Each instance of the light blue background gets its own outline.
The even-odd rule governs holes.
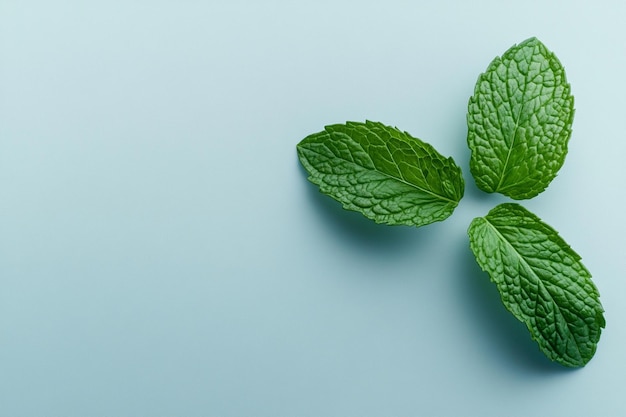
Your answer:
[[[0,416],[564,416],[616,416],[625,414],[626,270],[624,205],[626,84],[625,2],[320,1],[306,3],[234,1],[5,1],[0,2]],[[465,111],[477,77],[495,56],[530,36],[537,36],[562,59],[576,99],[576,117],[567,162],[547,191],[525,205],[550,224],[580,253],[600,289],[608,323],[594,359],[583,370],[567,370],[546,360],[524,328],[502,308],[497,292],[471,256],[465,232],[470,221],[507,198],[480,193],[469,174]],[[297,162],[295,143],[327,124],[367,119],[394,125],[433,144],[442,154],[453,156],[464,170],[467,193],[451,219],[420,229],[378,226],[318,193]]]

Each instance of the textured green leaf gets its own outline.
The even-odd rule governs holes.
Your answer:
[[[575,367],[583,366],[593,357],[605,321],[598,291],[591,280],[591,275],[580,261],[580,256],[560,237],[556,231],[520,205],[510,203],[500,205],[489,212],[487,216],[474,219],[469,228],[470,245],[481,268],[488,273],[499,290],[503,304],[516,318],[525,323],[533,338],[547,357],[566,366]]]
[[[349,122],[325,127],[324,131],[308,136],[297,145],[299,160],[310,174],[309,180],[320,187],[320,191],[341,202],[345,209],[357,211],[378,223],[420,226],[445,219],[453,212],[464,192],[464,183],[460,169],[451,158],[445,158],[430,145],[395,128],[376,122],[367,121],[363,123]]]
[[[536,38],[531,38],[511,48],[501,57],[495,58],[478,80],[468,106],[468,144],[471,150],[470,170],[479,188],[487,192],[498,192],[515,199],[524,199],[534,197],[545,189],[556,176],[565,159],[574,113],[574,100],[563,68],[556,56],[552,53]]]

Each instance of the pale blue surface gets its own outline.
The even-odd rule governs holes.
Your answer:
[[[624,416],[626,313],[624,190],[626,35],[624,2],[435,2],[312,2],[308,6],[286,2],[116,1],[5,1],[0,4],[0,416],[561,416]],[[583,370],[569,371],[547,362],[525,330],[501,307],[496,290],[474,262],[465,233],[470,221],[506,199],[479,193],[469,175],[464,111],[477,77],[494,56],[530,36],[537,36],[561,58],[571,83],[577,110],[570,152],[561,173],[544,194],[524,204],[556,228],[581,255],[600,289],[608,323],[595,358]],[[346,212],[307,182],[296,158],[295,143],[327,124],[368,118],[397,126],[429,142],[461,164],[467,181],[466,196],[451,219],[420,229],[378,226],[356,214]]]

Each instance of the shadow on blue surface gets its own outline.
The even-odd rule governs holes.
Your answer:
[[[500,299],[500,295],[487,274],[480,269],[469,247],[467,235],[462,233],[463,238],[451,248],[450,260],[457,266],[455,272],[457,294],[450,295],[456,298],[465,314],[464,321],[471,328],[471,332],[490,356],[490,360],[502,362],[504,367],[518,373],[529,374],[565,374],[576,370],[551,361],[540,351],[537,344],[532,340],[526,327],[506,310]],[[319,227],[327,228],[348,247],[367,256],[375,256],[386,259],[419,253],[419,246],[424,245],[438,233],[435,229],[441,222],[419,228],[404,226],[390,226],[377,224],[359,213],[343,209],[340,203],[320,192],[318,187],[306,179],[308,175],[302,166],[298,163],[306,193],[314,212],[320,216]],[[483,200],[495,207],[504,197],[483,192],[476,187],[474,183],[466,184],[466,191],[470,198]]]

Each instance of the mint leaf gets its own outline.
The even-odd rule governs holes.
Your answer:
[[[505,306],[516,318],[525,323],[533,338],[547,357],[566,366],[575,367],[583,366],[593,357],[605,321],[598,291],[591,280],[591,275],[580,261],[580,256],[560,237],[556,231],[520,205],[511,203],[499,205],[489,212],[487,216],[474,219],[469,228],[470,245],[480,267],[490,275],[491,281],[495,283]]]
[[[297,145],[299,160],[310,175],[308,179],[320,187],[320,191],[341,202],[345,209],[357,211],[379,223],[421,226],[445,219],[453,212],[464,192],[464,183],[460,169],[451,158],[445,158],[430,145],[404,132],[377,122],[366,121],[365,123],[350,122],[328,126],[321,132],[308,136]]]
[[[478,80],[468,106],[468,144],[471,150],[470,170],[479,188],[487,192],[498,192],[515,199],[527,199],[535,196],[544,190],[556,176],[565,159],[574,113],[574,100],[561,63],[537,38],[531,38],[511,48],[501,57],[495,58]]]

